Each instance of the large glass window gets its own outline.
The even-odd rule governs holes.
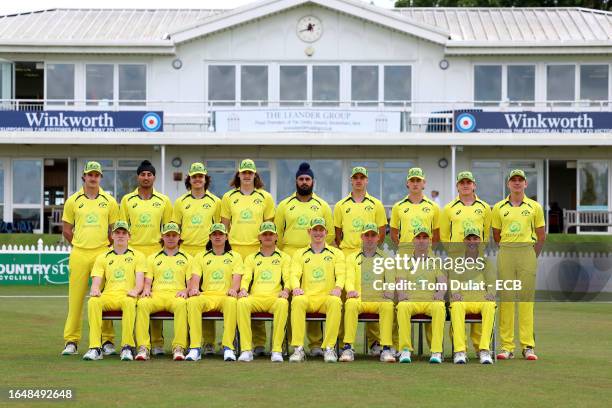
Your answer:
[[[539,201],[538,192],[538,173],[536,163],[531,161],[525,162],[508,162],[506,168],[504,175],[504,195],[508,195],[510,192],[507,187],[506,176],[514,169],[520,169],[524,170],[527,180],[527,187],[525,191],[526,196],[536,201]],[[492,205],[496,203],[490,203]]]
[[[508,100],[512,102],[522,102],[523,105],[532,105],[530,102],[535,100],[535,66],[531,65],[509,65],[507,68],[507,90]],[[523,103],[526,101],[528,102],[527,104]]]
[[[476,65],[474,68],[474,98],[478,105],[488,105],[487,101],[496,102],[501,101],[502,93],[502,65]]]
[[[340,97],[339,88],[340,90],[340,73],[339,66],[313,66],[312,70],[312,92],[313,106],[338,106]]]
[[[608,210],[609,183],[608,170],[608,164],[603,161],[595,161],[589,162],[583,161],[579,161],[578,169],[579,173],[579,209],[586,210]]]
[[[4,164],[0,159],[0,221],[2,221],[4,216]]]
[[[403,102],[411,100],[411,66],[384,66],[384,95],[385,105],[389,106],[398,105],[403,105]],[[389,102],[391,101],[398,101],[396,102]]]
[[[114,97],[113,87],[114,85],[114,65],[110,64],[86,64],[86,98],[88,101],[87,105],[112,105]]]
[[[357,104],[359,105],[376,105],[379,99],[378,86],[379,82],[378,75],[378,66],[351,66],[351,97],[353,101],[365,101]]]
[[[93,159],[89,158],[82,161],[82,165],[90,160],[96,160],[101,164],[103,171],[103,176],[100,183],[101,188],[116,198],[119,203],[124,195],[131,192],[137,187],[136,170],[142,159]]]
[[[257,66],[243,65],[241,68],[241,100],[243,106],[252,106],[254,105],[263,106],[267,105],[268,97],[268,66]]]
[[[75,94],[75,64],[46,64],[47,71],[46,73],[47,95],[47,99],[52,100],[74,100]]]
[[[472,164],[472,172],[475,178],[477,186],[476,194],[483,200],[492,206],[497,202],[502,199],[504,191],[504,178],[502,174],[502,167],[500,162],[496,161],[474,161]]]
[[[232,65],[210,65],[208,68],[208,99],[213,102],[214,105],[234,105],[236,97],[236,67]]]
[[[118,66],[119,86],[119,96],[120,104],[127,105],[134,105],[143,104],[146,99],[146,65],[142,64],[133,64],[125,65],[121,64]],[[137,102],[129,102],[131,101],[139,101]]]
[[[289,160],[277,160],[276,164],[277,178],[277,202],[296,192],[294,176],[300,164],[305,161],[310,163],[312,169],[315,177],[315,186],[314,190],[316,194],[326,201],[331,207],[342,198],[342,161],[338,160],[320,160],[298,159],[293,159]]]
[[[32,229],[41,229],[42,193],[42,160],[34,159],[17,159],[12,161],[12,182],[13,186],[12,190],[13,200],[13,222],[16,228],[22,229],[25,225],[20,225],[21,221],[27,222]]]
[[[280,66],[280,96],[281,106],[296,106],[303,105],[307,98],[307,66]]]
[[[575,101],[575,65],[547,65],[547,101]]]
[[[601,101],[608,101],[609,65],[580,65],[580,100]]]
[[[12,94],[12,76],[13,78],[12,69],[12,64],[7,62],[0,62],[0,99],[11,99],[12,97],[11,92]]]

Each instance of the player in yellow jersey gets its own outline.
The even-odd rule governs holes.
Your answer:
[[[472,173],[468,171],[462,171],[457,174],[456,181],[458,196],[444,207],[440,215],[440,237],[445,246],[450,257],[457,256],[463,257],[465,250],[464,243],[464,232],[466,228],[477,228],[481,233],[481,248],[487,245],[490,239],[491,217],[491,209],[489,204],[479,198],[476,194],[476,181]],[[481,326],[478,322],[471,325],[471,339],[477,353],[480,350],[479,343],[481,336]]]
[[[90,274],[97,256],[106,251],[109,245],[109,230],[118,218],[119,208],[114,198],[100,187],[100,183],[102,176],[102,167],[98,162],[90,161],[85,166],[82,177],[83,187],[73,195],[69,197],[65,204],[62,218],[63,224],[63,236],[72,246],[69,262],[69,282],[68,313],[64,328],[64,337],[65,347],[61,354],[66,355],[77,354],[77,347],[81,337],[82,321],[82,310],[85,296],[88,289]],[[113,343],[114,334],[112,322],[106,320],[102,326],[103,354],[107,355],[116,353]]]
[[[456,266],[453,270],[449,270],[450,292],[450,315],[453,328],[454,364],[463,364],[467,363],[465,327],[465,315],[473,313],[482,315],[482,322],[480,336],[475,343],[478,348],[478,355],[481,364],[493,364],[489,348],[495,317],[495,274],[486,258],[482,257],[480,245],[482,241],[482,231],[474,226],[468,226],[463,229],[464,245],[463,261],[460,267]]]
[[[118,221],[114,224],[112,235],[113,244],[111,250],[97,257],[91,274],[92,282],[88,304],[88,314],[90,343],[88,352],[84,355],[83,360],[98,360],[103,358],[101,346],[101,339],[102,317],[103,311],[122,310],[122,349],[120,359],[126,361],[133,360],[133,351],[135,344],[133,335],[136,315],[136,306],[137,298],[144,286],[144,274],[146,270],[146,259],[143,254],[128,247],[128,242],[130,238],[130,231],[128,223],[124,221]],[[100,290],[104,280],[104,292]]]
[[[221,221],[220,211],[221,207],[221,200],[208,190],[212,180],[205,165],[199,161],[191,164],[188,174],[185,179],[185,185],[187,192],[182,195],[175,201],[172,219],[181,226],[183,242],[180,249],[194,257],[204,251],[209,240],[209,232],[211,225]],[[202,323],[203,339],[203,355],[213,355],[216,331],[214,321],[205,319]]]
[[[510,192],[506,198],[495,204],[492,214],[493,239],[499,244],[498,263],[498,274],[500,280],[520,280],[523,289],[518,293],[519,299],[519,334],[523,357],[528,360],[537,360],[537,356],[534,351],[535,346],[533,316],[534,312],[534,305],[533,301],[537,268],[537,259],[543,247],[546,238],[544,217],[543,210],[540,204],[526,196],[527,181],[523,170],[517,169],[511,171],[507,180],[507,186]],[[499,330],[502,350],[496,357],[503,360],[513,358],[514,344],[514,319],[515,305],[513,301],[515,293],[504,291],[501,295]]]
[[[359,166],[353,168],[351,172],[351,194],[336,203],[333,214],[334,218],[335,236],[336,244],[343,252],[346,257],[361,250],[361,235],[363,226],[367,223],[375,223],[379,229],[378,242],[382,246],[386,233],[387,218],[382,202],[367,192],[368,180],[368,170],[364,167]],[[366,323],[368,342],[371,346],[370,351],[372,355],[379,356],[381,349],[379,342],[379,329],[377,323]]]
[[[385,281],[385,276],[376,275],[373,268],[375,258],[385,259],[386,255],[377,248],[378,238],[378,226],[373,223],[365,223],[362,234],[363,249],[359,252],[350,255],[346,261],[346,276],[345,287],[347,299],[345,304],[344,325],[344,348],[338,361],[345,362],[354,361],[354,352],[352,346],[355,340],[359,313],[375,313],[379,315],[381,338],[380,342],[383,348],[380,357],[381,362],[396,362],[392,348],[392,334],[395,309],[393,299],[384,298],[383,292],[375,290],[374,279],[380,279]]]
[[[411,316],[418,314],[424,314],[432,317],[432,331],[430,363],[438,364],[442,362],[442,350],[443,336],[446,314],[444,299],[446,291],[447,278],[440,265],[433,262],[434,258],[430,257],[431,231],[426,225],[420,224],[411,229],[414,235],[413,242],[413,253],[412,260],[414,271],[402,270],[397,272],[398,281],[410,282],[411,287],[398,293],[397,315],[399,330],[400,363],[410,363],[412,350],[411,333]]]
[[[332,213],[328,203],[313,192],[315,183],[314,174],[308,163],[301,163],[296,173],[296,192],[280,202],[276,210],[275,221],[278,232],[278,245],[281,250],[291,256],[299,249],[308,246],[310,242],[308,231],[311,219],[318,217],[325,219],[327,225],[333,225]],[[311,356],[322,356],[323,352],[321,348],[322,334],[320,322],[307,322],[307,334]],[[333,244],[335,234],[330,232],[325,240],[329,244]]]
[[[238,360],[248,362],[253,360],[251,322],[251,312],[265,312],[274,314],[273,329],[273,343],[271,353],[271,362],[283,362],[282,347],[288,315],[291,257],[275,247],[278,235],[274,222],[263,222],[260,227],[259,237],[261,244],[260,250],[255,254],[248,255],[244,263],[244,274],[242,278],[237,306],[238,316],[238,325],[242,352]]]
[[[206,247],[207,251],[198,254],[194,260],[189,283],[188,313],[190,330],[190,349],[187,357],[187,361],[197,361],[202,357],[200,348],[202,341],[201,321],[203,312],[218,311],[223,312],[224,322],[224,327],[222,344],[224,349],[224,361],[235,361],[234,340],[236,329],[236,318],[237,296],[243,272],[243,263],[240,254],[232,250],[227,237],[227,231],[224,224],[216,223],[211,226],[209,240]]]
[[[180,250],[180,229],[177,223],[171,222],[162,226],[162,251],[147,257],[147,271],[145,275],[145,284],[140,298],[137,303],[137,314],[135,334],[137,343],[139,347],[135,360],[148,360],[150,353],[150,339],[149,332],[150,314],[163,311],[173,312],[174,317],[174,338],[172,344],[173,360],[179,361],[184,359],[184,351],[187,345],[187,304],[188,290],[186,284],[192,264],[192,257]]]
[[[233,250],[239,253],[244,260],[248,255],[257,252],[259,248],[258,233],[259,226],[263,221],[274,221],[274,202],[271,195],[264,189],[264,185],[257,171],[255,161],[246,158],[240,164],[239,168],[230,184],[233,188],[222,196],[221,213],[222,222],[229,231],[229,241]],[[255,356],[263,356],[265,349],[266,335],[265,322],[253,322],[253,341],[255,345],[254,352]]]
[[[161,227],[172,220],[172,203],[168,197],[154,189],[154,185],[156,174],[156,168],[147,160],[143,160],[136,170],[138,187],[132,192],[122,197],[120,208],[121,219],[127,221],[131,228],[130,246],[135,250],[141,252],[147,257],[160,251]],[[151,331],[152,355],[163,355],[163,348],[162,321],[151,321]]]
[[[336,343],[341,319],[342,307],[341,293],[345,282],[345,258],[343,253],[337,248],[327,245],[325,241],[327,230],[324,218],[313,218],[310,223],[309,235],[311,236],[311,242],[309,246],[296,251],[292,259],[291,270],[291,285],[293,297],[291,303],[291,321],[292,335],[291,344],[296,348],[290,358],[291,363],[304,361],[305,355],[303,347],[304,339],[306,313],[326,313],[325,332],[323,342],[325,362],[337,362],[337,356],[334,348]]]

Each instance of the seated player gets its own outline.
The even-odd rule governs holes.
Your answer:
[[[173,353],[173,359],[177,361],[184,360],[184,353],[187,343],[187,289],[186,285],[187,275],[191,268],[192,257],[180,250],[181,239],[180,234],[180,227],[173,221],[162,226],[162,251],[147,258],[147,270],[143,292],[137,304],[136,337],[139,348],[136,360],[149,360],[151,347],[149,331],[150,315],[157,312],[164,311],[172,312],[174,316],[174,338],[172,343]]]
[[[345,276],[345,258],[341,250],[326,244],[327,227],[324,218],[312,218],[308,232],[312,241],[309,246],[296,251],[292,259],[291,270],[291,279],[292,295],[291,308],[292,344],[295,348],[290,358],[291,363],[304,361],[305,355],[303,347],[304,339],[306,313],[326,313],[325,333],[322,345],[324,349],[324,362],[337,362],[337,356],[334,348],[337,340],[342,310],[341,292],[344,286]]]
[[[97,257],[91,274],[92,282],[88,304],[88,314],[90,343],[88,352],[84,355],[83,360],[99,360],[103,358],[101,346],[102,317],[103,311],[122,310],[122,349],[120,359],[126,361],[133,360],[134,336],[133,337],[136,314],[136,308],[137,296],[141,293],[144,283],[144,274],[146,270],[146,260],[144,255],[128,247],[130,236],[129,227],[126,221],[118,221],[114,224],[111,236],[113,241],[112,249],[105,253],[101,254]],[[104,280],[105,284],[103,292],[99,289]]]
[[[391,349],[394,314],[394,308],[393,297],[383,298],[384,292],[375,290],[373,285],[374,279],[384,278],[384,275],[375,275],[373,271],[373,258],[386,258],[385,254],[377,248],[379,230],[376,224],[368,223],[363,226],[361,237],[363,250],[351,255],[346,260],[346,279],[345,283],[346,297],[344,319],[344,348],[339,359],[342,362],[354,361],[354,352],[352,346],[355,340],[359,313],[374,313],[379,314],[380,335],[380,343],[383,349],[380,355],[380,362],[395,362],[395,356]]]
[[[468,263],[475,267],[461,271],[450,271],[450,279],[462,284],[457,291],[452,289],[450,299],[450,314],[453,331],[454,359],[454,364],[463,364],[467,363],[466,348],[465,315],[471,313],[482,314],[482,325],[480,338],[478,342],[480,364],[492,364],[491,353],[489,349],[495,314],[495,301],[494,278],[491,264],[485,261],[482,268],[476,262],[480,254],[481,234],[479,228],[469,227],[464,230],[464,242],[466,246],[464,259],[472,261]]]
[[[275,246],[278,238],[275,223],[267,221],[262,223],[259,229],[259,238],[261,246],[257,253],[247,256],[244,263],[244,275],[242,276],[241,287],[237,304],[238,322],[242,352],[238,360],[247,362],[253,360],[251,321],[251,312],[265,312],[274,314],[273,327],[273,341],[271,355],[271,362],[283,362],[282,345],[285,335],[285,328],[288,316],[288,304],[291,258]]]
[[[403,270],[397,273],[398,279],[403,280],[415,285],[412,290],[398,292],[397,318],[399,327],[399,347],[401,351],[399,363],[410,363],[412,349],[411,336],[411,319],[413,315],[422,314],[430,316],[432,320],[432,334],[430,363],[442,363],[442,351],[443,333],[446,316],[446,312],[444,300],[447,280],[439,264],[427,261],[430,257],[429,249],[431,241],[431,232],[428,227],[421,225],[413,229],[414,236],[413,240],[414,250],[412,259],[414,263],[419,262],[414,272]]]
[[[227,230],[224,224],[216,223],[210,227],[209,240],[206,246],[206,252],[201,252],[194,259],[189,286],[189,297],[187,305],[190,332],[190,347],[187,357],[187,361],[196,361],[201,359],[202,331],[202,313],[212,311],[223,312],[224,326],[222,343],[225,361],[235,361],[234,342],[236,329],[237,297],[243,272],[243,263],[240,254],[232,250],[227,237]]]

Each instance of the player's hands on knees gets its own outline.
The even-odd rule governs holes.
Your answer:
[[[441,301],[444,300],[444,292],[443,292],[438,291],[433,294],[433,299],[437,301]]]
[[[144,288],[141,294],[140,293],[140,297],[150,297],[151,295],[151,288]]]
[[[463,299],[462,295],[459,293],[453,293],[451,297],[451,300],[454,301],[462,301]]]
[[[294,288],[292,292],[293,296],[299,296],[304,295],[304,290],[300,288]]]
[[[405,301],[409,300],[408,292],[407,294],[405,291],[401,291],[399,292],[398,293],[398,301]]]
[[[189,289],[188,294],[189,297],[196,296],[200,295],[201,292],[200,291],[198,288],[191,288],[193,289]]]
[[[188,289],[185,289],[178,292],[177,291],[176,297],[178,297],[186,299],[188,297],[187,290]]]
[[[90,297],[99,297],[101,296],[101,292],[99,288],[96,288],[92,287],[90,291]]]
[[[491,293],[486,293],[488,294],[484,294],[486,295],[484,296],[487,301],[494,301],[495,299],[495,295]]]
[[[282,289],[284,290],[280,291],[278,297],[285,299],[288,299],[289,293],[290,292],[286,289]]]
[[[342,296],[341,295],[342,290],[338,287],[336,287],[330,291],[330,295],[338,297]]]
[[[248,297],[249,295],[248,291],[246,289],[242,288],[237,294],[239,298]]]
[[[346,297],[349,298],[355,298],[359,297],[359,293],[358,292],[353,290],[348,292],[347,293]]]
[[[390,291],[386,290],[387,291],[383,291],[383,299],[386,299],[393,300],[395,296],[395,292],[394,291]]]
[[[127,296],[134,298],[138,297],[139,291],[135,289],[133,289],[127,292]]]
[[[238,294],[236,290],[232,288],[230,288],[227,293],[227,295],[235,298],[239,295]]]

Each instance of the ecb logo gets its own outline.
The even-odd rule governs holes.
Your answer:
[[[314,280],[322,280],[323,278],[324,272],[322,268],[319,267],[313,270],[313,276]]]
[[[456,125],[457,131],[462,132],[471,132],[475,129],[476,125],[476,121],[474,116],[468,113],[463,113],[458,115],[456,121]]]
[[[203,220],[201,215],[197,214],[191,217],[191,224],[194,225],[201,225]]]
[[[151,215],[148,213],[144,213],[139,216],[139,222],[142,224],[149,224],[151,221]]]
[[[118,280],[121,279],[123,279],[125,277],[125,273],[123,269],[119,269],[114,272],[114,278]]]
[[[218,281],[222,280],[223,278],[223,272],[220,270],[216,270],[218,271],[213,272],[212,277],[213,280]]]
[[[243,220],[250,220],[253,218],[253,214],[251,210],[250,209],[246,209],[242,211],[241,210],[240,217]]]
[[[514,221],[510,224],[509,229],[511,233],[516,233],[520,232],[521,228],[521,226],[519,222],[518,221]]]
[[[272,272],[267,270],[261,273],[261,280],[266,281],[268,281],[272,279]]]
[[[95,213],[91,213],[86,216],[86,223],[89,224],[93,224],[98,222],[98,217]]]

